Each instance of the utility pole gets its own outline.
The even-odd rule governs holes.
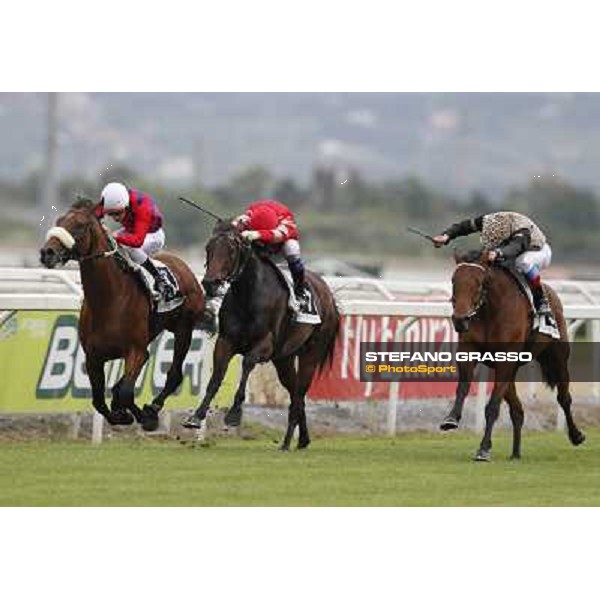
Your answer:
[[[46,219],[52,221],[55,215],[53,215],[52,206],[56,206],[57,202],[57,140],[58,118],[58,93],[50,91],[47,95],[46,143],[44,176],[42,184],[41,207],[44,215]]]

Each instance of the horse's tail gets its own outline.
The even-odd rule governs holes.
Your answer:
[[[550,302],[554,312],[560,334],[560,339],[549,343],[547,348],[535,358],[540,366],[544,382],[553,390],[564,377],[568,377],[568,371],[567,364],[570,352],[570,347],[562,304],[558,296],[552,288],[546,285],[545,287]]]
[[[341,321],[340,311],[334,299],[333,302],[333,307],[335,322],[328,338],[323,346],[323,349],[319,361],[318,370],[321,374],[326,367],[331,368],[333,363],[336,345],[340,329]]]
[[[543,381],[553,390],[560,381],[560,375],[562,372],[562,365],[560,364],[558,355],[556,351],[556,347],[554,343],[550,343],[547,349],[535,358],[540,365]]]

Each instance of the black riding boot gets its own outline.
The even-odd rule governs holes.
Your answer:
[[[293,281],[296,298],[300,304],[304,303],[306,300],[305,292],[306,288],[304,263],[300,257],[293,257],[288,260],[288,264]]]
[[[552,316],[552,312],[544,291],[543,287],[540,283],[540,285],[532,288],[532,290],[535,307],[539,316]]]
[[[153,277],[155,281],[155,290],[161,297],[168,285],[167,281],[164,279],[162,274],[156,267],[149,258],[141,265],[141,266],[147,270]]]

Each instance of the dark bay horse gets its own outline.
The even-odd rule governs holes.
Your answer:
[[[205,304],[204,292],[193,273],[183,261],[169,253],[160,253],[155,256],[170,268],[177,279],[185,300],[181,306],[170,312],[158,314],[152,311],[152,304],[147,291],[116,250],[116,244],[94,214],[94,204],[90,201],[82,200],[75,203],[68,212],[58,219],[40,253],[41,262],[49,269],[72,260],[79,261],[84,297],[79,323],[79,335],[86,358],[86,367],[92,390],[94,408],[112,424],[130,425],[134,418],[147,430],[155,430],[158,426],[158,414],[168,396],[176,390],[183,380],[182,365],[190,345],[194,328],[203,320]],[[150,404],[141,409],[134,403],[134,389],[136,380],[149,355],[147,349],[150,342],[165,329],[174,333],[174,355],[164,388]],[[121,358],[125,361],[124,375],[112,389],[112,402],[110,411],[105,401],[105,362]]]
[[[310,271],[306,271],[306,279],[317,297],[322,321],[319,325],[296,324],[288,307],[289,293],[272,263],[241,237],[237,229],[227,221],[219,221],[206,247],[207,270],[202,283],[209,294],[225,281],[231,283],[219,313],[220,327],[214,351],[213,372],[202,403],[184,425],[190,428],[199,428],[206,415],[212,400],[220,387],[231,358],[237,354],[243,355],[241,380],[232,405],[225,417],[226,425],[240,425],[247,379],[256,364],[270,361],[274,363],[279,379],[289,393],[291,402],[289,409],[287,430],[281,446],[281,450],[288,450],[295,428],[299,426],[298,448],[306,448],[310,442],[305,413],[305,396],[317,369],[324,368],[332,359],[340,323],[339,313],[332,293],[322,278]]]
[[[540,366],[544,380],[551,389],[557,388],[557,400],[565,414],[569,439],[573,445],[580,445],[586,438],[575,424],[571,411],[571,400],[568,364],[570,348],[562,305],[556,293],[546,284],[545,289],[559,328],[560,336],[558,340],[538,332],[531,333],[531,310],[528,301],[506,269],[489,264],[482,254],[478,252],[455,258],[457,265],[452,279],[453,291],[453,324],[459,335],[459,350],[470,352],[529,351]],[[485,432],[474,460],[487,461],[491,455],[493,425],[498,418],[500,405],[503,397],[508,404],[513,428],[512,459],[521,458],[521,432],[524,420],[524,411],[516,390],[515,380],[517,371],[523,363],[507,362],[485,363],[495,369],[495,380],[491,396],[485,408]],[[459,382],[453,407],[440,427],[445,430],[456,428],[461,418],[464,402],[472,380],[476,362],[458,362]]]

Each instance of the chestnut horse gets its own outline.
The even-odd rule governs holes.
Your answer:
[[[170,312],[159,314],[153,311],[149,294],[131,268],[117,251],[116,242],[95,216],[93,202],[81,199],[73,205],[69,211],[58,219],[55,227],[49,231],[47,241],[40,251],[41,263],[50,269],[74,259],[79,262],[84,297],[79,320],[79,336],[85,353],[87,373],[91,383],[94,408],[112,424],[129,425],[136,419],[146,431],[158,428],[158,415],[167,397],[176,390],[183,380],[182,365],[190,345],[194,328],[200,324],[204,314],[205,300],[203,290],[189,267],[178,257],[162,252],[155,257],[169,267],[176,278],[185,300],[181,306]],[[135,381],[149,356],[147,346],[164,329],[174,332],[174,355],[164,388],[150,404],[141,409],[134,402]],[[105,402],[105,362],[122,358],[125,362],[124,375],[112,389],[112,402],[110,410]]]
[[[452,319],[455,329],[459,334],[459,350],[469,352],[529,351],[540,365],[543,379],[551,389],[557,388],[557,400],[565,414],[569,440],[574,445],[580,445],[586,438],[575,424],[571,411],[571,400],[568,364],[570,348],[562,305],[556,293],[545,284],[545,290],[557,322],[560,334],[560,340],[532,331],[531,309],[529,303],[511,274],[506,269],[489,264],[481,253],[477,252],[460,257],[455,255],[457,265],[452,278],[453,292],[453,312]],[[517,371],[524,363],[506,362],[487,363],[495,369],[495,380],[490,399],[485,408],[485,432],[474,460],[487,461],[491,455],[493,425],[498,417],[500,405],[503,397],[508,404],[513,428],[512,459],[519,459],[521,454],[521,432],[524,419],[524,411],[516,390],[515,380]],[[459,381],[454,406],[440,427],[445,430],[456,429],[461,418],[464,401],[471,383],[476,362],[458,362]]]
[[[291,402],[288,415],[288,427],[280,449],[288,451],[295,428],[299,426],[298,448],[306,448],[310,442],[305,413],[305,396],[317,370],[331,364],[340,322],[340,316],[332,293],[321,277],[311,271],[306,271],[306,279],[317,298],[320,309],[321,324],[296,324],[288,306],[289,292],[274,264],[253,246],[242,239],[238,230],[227,221],[219,221],[206,247],[207,270],[202,283],[209,294],[225,282],[231,283],[219,313],[219,335],[215,345],[212,376],[208,384],[205,397],[195,412],[183,425],[189,428],[199,428],[222,382],[231,358],[237,354],[243,355],[241,380],[232,405],[225,417],[226,425],[240,425],[247,379],[256,364],[270,361],[274,363],[280,381],[289,393]]]

